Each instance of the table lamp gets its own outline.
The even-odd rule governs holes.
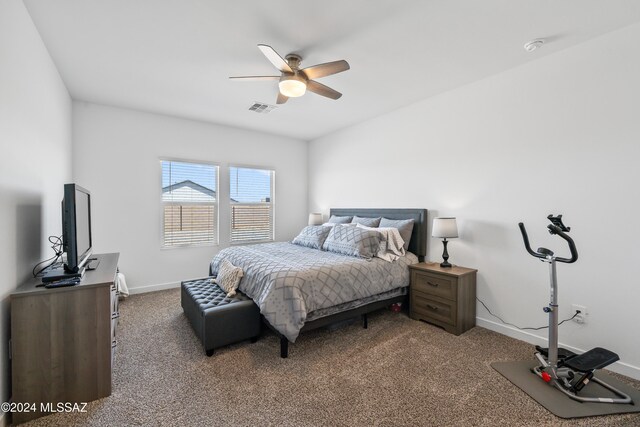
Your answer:
[[[309,216],[308,221],[308,225],[312,226],[315,225],[320,225],[324,222],[323,221],[322,213],[310,213]]]
[[[454,217],[439,217],[433,219],[432,233],[432,237],[443,238],[443,244],[444,248],[443,253],[443,261],[440,265],[441,267],[448,268],[452,267],[452,264],[448,263],[449,255],[446,248],[448,243],[447,238],[458,238],[458,232],[456,218]]]

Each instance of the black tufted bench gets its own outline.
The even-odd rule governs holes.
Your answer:
[[[261,324],[259,308],[252,300],[239,291],[233,298],[226,298],[226,293],[215,284],[211,282],[211,277],[181,282],[181,305],[195,332],[202,342],[207,356],[213,356],[214,348],[249,339],[253,342],[257,341],[260,332]]]

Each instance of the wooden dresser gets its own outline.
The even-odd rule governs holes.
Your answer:
[[[41,281],[35,279],[19,287],[11,295],[11,330],[12,402],[35,404],[36,412],[13,413],[13,423],[17,424],[48,414],[40,410],[43,404],[51,404],[54,409],[59,402],[79,403],[86,402],[111,395],[112,367],[116,343],[115,339],[118,316],[118,301],[115,283],[119,253],[93,255],[101,262],[95,270],[87,271],[79,285],[52,289],[37,286]]]
[[[475,326],[476,310],[476,276],[477,270],[456,266],[444,268],[437,263],[419,263],[410,266],[411,272],[410,295],[410,318],[417,320],[423,320],[441,327],[452,334],[459,335]]]

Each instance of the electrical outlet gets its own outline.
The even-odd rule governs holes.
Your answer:
[[[586,307],[581,305],[573,304],[571,305],[572,311],[572,315],[576,313],[576,311],[580,311],[580,313],[573,318],[573,321],[580,324],[585,324],[587,321],[588,312]]]

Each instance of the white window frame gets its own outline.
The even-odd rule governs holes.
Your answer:
[[[229,186],[228,192],[229,206],[229,243],[231,246],[252,244],[262,243],[266,243],[275,241],[276,206],[275,202],[276,170],[274,167],[239,164],[229,164],[227,172],[227,178]],[[234,241],[232,236],[233,234],[233,205],[245,205],[249,206],[254,205],[259,206],[267,204],[266,202],[254,203],[231,202],[231,168],[253,169],[267,171],[271,172],[271,183],[270,202],[268,203],[271,207],[271,237],[267,239],[253,240],[242,240]]]
[[[220,164],[211,161],[177,158],[161,157],[158,162],[159,166],[160,184],[160,195],[159,199],[160,203],[160,245],[162,250],[169,250],[194,247],[198,247],[219,246],[220,236]],[[213,205],[215,214],[214,222],[215,228],[215,236],[214,240],[210,242],[167,245],[165,243],[165,212],[164,207],[168,204],[176,204],[162,201],[162,162],[170,162],[191,163],[215,167],[215,179],[216,187],[214,190],[216,194],[215,202],[211,203],[191,203],[195,205],[204,204]]]

